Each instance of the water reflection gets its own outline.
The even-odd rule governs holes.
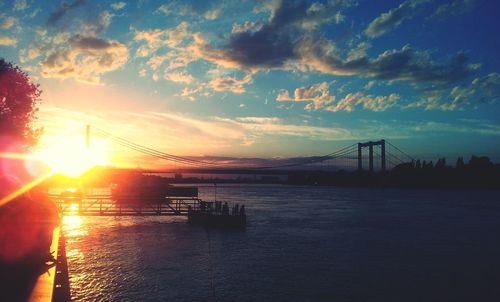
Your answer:
[[[498,234],[500,230],[500,208],[498,192],[459,192],[275,186],[222,186],[217,188],[217,200],[245,201],[251,221],[244,232],[208,230],[187,224],[183,217],[65,217],[72,300],[79,301],[339,301],[437,301],[437,297],[449,297],[448,301],[500,301],[498,269],[500,265]],[[200,196],[208,200],[214,198],[213,187],[201,187]]]
[[[75,215],[71,216],[64,216],[62,226],[63,224],[63,230],[66,237],[66,238],[70,239],[73,237],[79,237],[86,236],[88,233],[87,229],[83,226],[83,217]]]

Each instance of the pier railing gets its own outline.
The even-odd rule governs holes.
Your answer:
[[[114,198],[110,195],[87,195],[79,197],[75,196],[68,196],[52,195],[51,197],[57,204],[59,211],[62,215],[99,216],[187,216],[189,208],[194,209],[198,209],[201,200],[196,197],[177,197],[173,196],[167,197],[155,197],[121,196],[118,198]]]

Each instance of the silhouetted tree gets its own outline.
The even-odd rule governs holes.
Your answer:
[[[439,158],[435,166],[435,168],[445,168],[446,164],[446,162],[445,158]]]
[[[424,161],[424,165],[423,168],[430,169],[432,169],[434,166],[432,161],[428,162],[426,165]]]
[[[489,157],[483,156],[479,157],[475,156],[472,156],[469,162],[469,167],[474,168],[482,169],[489,168],[493,167],[493,163],[490,161]]]
[[[463,168],[465,164],[464,163],[463,157],[458,157],[456,164],[456,168],[458,169],[462,169]]]
[[[28,146],[33,145],[37,142],[42,130],[33,126],[37,110],[37,105],[40,101],[41,92],[38,84],[33,83],[28,75],[17,66],[0,58],[0,137],[7,138],[17,141],[22,144]]]
[[[420,160],[417,160],[415,166],[416,169],[420,169],[421,168],[421,164]]]

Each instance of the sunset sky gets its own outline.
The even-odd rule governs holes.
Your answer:
[[[0,1],[0,56],[17,64],[30,74],[43,90],[38,123],[46,129],[42,144],[60,137],[83,137],[86,123],[135,142],[173,154],[202,156],[209,155],[255,157],[282,157],[326,154],[359,141],[385,138],[415,157],[432,158],[447,156],[453,162],[458,155],[487,155],[500,162],[500,5],[498,1],[479,0],[333,1],[130,1]],[[115,156],[135,164],[155,163],[118,149]]]

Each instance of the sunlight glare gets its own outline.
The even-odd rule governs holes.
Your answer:
[[[96,165],[110,165],[110,145],[108,141],[95,139],[91,143],[88,149],[80,137],[58,137],[57,141],[54,141],[41,148],[37,156],[44,161],[57,173],[72,177],[78,177]]]

